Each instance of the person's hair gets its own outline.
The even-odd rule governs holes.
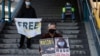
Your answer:
[[[54,23],[50,23],[49,22],[48,27],[51,25],[55,25],[56,28],[56,24]]]

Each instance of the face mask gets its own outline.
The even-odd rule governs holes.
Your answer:
[[[29,2],[25,2],[25,4],[29,6],[31,3]]]
[[[51,33],[55,33],[56,29],[50,29],[49,32]]]
[[[61,48],[62,47],[65,45],[65,42],[58,42],[58,44]]]

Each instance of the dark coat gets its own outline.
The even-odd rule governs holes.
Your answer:
[[[37,18],[35,10],[31,5],[30,8],[26,8],[25,5],[26,4],[24,4],[19,12],[17,16],[17,18]]]
[[[62,37],[62,35],[57,33],[55,33],[54,37],[51,37],[49,33],[47,33],[43,35],[42,38],[42,39],[49,38],[61,37]]]

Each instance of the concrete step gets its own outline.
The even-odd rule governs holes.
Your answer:
[[[72,50],[71,52],[71,56],[90,56],[89,50]]]
[[[69,39],[69,43],[72,45],[73,45],[77,44],[75,45],[80,44],[84,44],[82,45],[87,44],[88,44],[88,43],[87,39]]]
[[[15,54],[19,55],[17,54],[24,55],[26,54],[27,55],[39,55],[40,54],[38,49],[0,49],[0,54]]]
[[[62,30],[60,31],[64,34],[79,34],[80,30],[68,30],[64,31],[66,30]]]
[[[57,26],[57,29],[60,30],[76,30],[80,28],[77,26]]]
[[[17,30],[16,26],[6,26],[4,29],[16,30]]]
[[[76,30],[80,28],[77,26],[57,26],[57,29],[60,30]],[[7,26],[3,29],[15,30],[17,30],[16,26]],[[47,26],[43,26],[42,29],[44,30],[49,27]]]
[[[57,26],[64,26],[62,25],[66,26],[70,26],[68,25],[74,26],[79,24],[77,22],[73,23],[71,22],[56,22],[58,23],[55,22]],[[42,25],[48,25],[50,23],[48,22],[43,22]]]
[[[0,37],[3,38],[8,38],[6,39],[12,38],[10,39],[20,38],[22,36],[19,34],[0,34]],[[73,35],[69,34],[70,35],[63,35],[64,38],[68,38],[66,37],[71,38],[77,38],[78,36],[77,35]],[[35,38],[36,38],[36,37],[35,36]]]
[[[57,30],[56,32],[61,34],[64,35],[62,34],[67,35],[74,35],[77,34],[75,35],[79,34],[80,30],[69,30],[65,29],[67,30],[59,29],[61,30]],[[42,30],[42,34],[44,34],[48,32],[48,30],[46,29],[44,30]]]
[[[3,33],[15,34],[19,33],[16,31],[18,30],[3,30]]]
[[[23,55],[13,54],[3,54],[5,55],[0,55],[1,56],[42,56],[40,55],[36,55],[38,54],[33,55],[29,55],[28,53],[28,55],[24,54]]]
[[[86,44],[87,40],[86,39],[80,40],[82,39],[69,39],[69,43],[72,45],[73,43],[73,45],[78,44]],[[6,44],[9,43],[7,44],[13,43],[11,44],[15,43],[19,43],[20,41],[20,39],[0,39],[0,43],[2,44],[2,43]],[[34,40],[32,38],[31,42],[34,43]],[[40,40],[36,41],[39,42],[39,41]],[[25,42],[26,42],[26,41],[25,40]],[[87,44],[88,44],[88,43],[87,42]]]
[[[79,36],[75,35],[69,35],[71,34],[67,35],[63,35],[63,38],[69,38],[69,39],[73,38],[77,38]]]
[[[77,30],[60,30],[61,33],[66,34],[77,34],[81,31]],[[16,30],[3,30],[3,33],[16,34],[19,32]],[[48,31],[46,30],[42,30],[42,33],[46,33]]]
[[[79,24],[76,22],[75,23],[69,22],[55,22],[57,26],[75,26]],[[46,26],[51,22],[43,22],[42,25]],[[15,26],[15,23],[11,23],[11,24],[8,25],[10,26]],[[55,19],[54,18],[54,20],[55,20]]]
[[[45,17],[45,15],[44,15],[44,19],[43,22],[51,23],[51,22],[58,23],[58,22],[63,22],[62,19],[57,17],[56,19],[55,18],[51,19],[52,17]],[[66,20],[64,20],[64,22],[71,22],[72,23],[72,21],[71,18],[67,18]],[[54,17],[56,17],[54,16]],[[69,19],[69,20],[68,20]],[[76,21],[75,22],[76,22]]]
[[[84,54],[86,52],[83,51],[78,52],[83,54],[72,54],[71,56],[81,56],[79,55],[84,56],[90,56],[90,54]],[[25,55],[27,54],[23,55],[25,54],[21,55],[14,55],[10,54],[12,55],[9,54],[7,55],[0,55],[1,56],[42,56],[40,55]],[[73,53],[74,53],[74,52],[73,51]],[[76,52],[75,51],[75,53],[76,53]]]
[[[19,43],[8,44],[8,43],[5,44],[1,43],[0,45],[0,49],[18,49],[19,45]],[[32,49],[39,49],[39,44],[33,44],[31,45]]]
[[[15,43],[17,44],[0,44],[0,49],[18,49],[19,44]],[[82,44],[78,45],[70,45],[70,49],[73,50],[79,50],[88,48],[87,44],[83,45]],[[32,49],[39,49],[39,44],[32,44]]]
[[[57,25],[62,26],[75,26],[79,24],[77,23],[57,23]]]
[[[39,55],[40,54],[38,50],[38,49],[31,50],[27,49],[22,49],[24,50],[20,49],[0,49],[0,54],[4,55],[5,54],[18,55]],[[86,49],[82,50],[71,50],[71,55],[85,55],[89,53],[88,50],[84,50]]]
[[[19,34],[0,34],[0,37],[3,38],[10,38],[15,39],[16,38],[20,38],[22,36]]]
[[[59,30],[76,30],[80,28],[76,26],[69,27],[65,26],[64,26],[60,26],[56,28]]]

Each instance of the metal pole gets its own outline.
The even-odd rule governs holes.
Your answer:
[[[8,0],[8,14],[9,18],[8,16],[9,22],[11,22],[11,0]]]
[[[5,0],[2,0],[2,22],[6,21],[5,20]]]
[[[98,11],[98,0],[96,0],[96,8]]]

